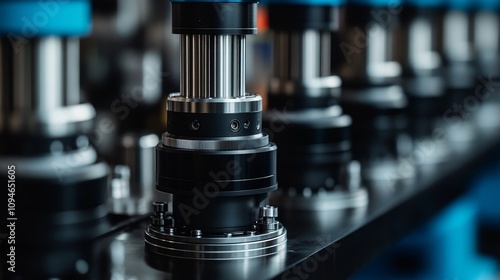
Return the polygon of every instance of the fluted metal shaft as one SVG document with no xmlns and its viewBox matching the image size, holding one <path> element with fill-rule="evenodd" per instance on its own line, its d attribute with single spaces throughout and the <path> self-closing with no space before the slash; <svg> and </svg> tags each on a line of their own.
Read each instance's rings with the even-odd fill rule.
<svg viewBox="0 0 500 280">
<path fill-rule="evenodd" d="M 17 126 L 53 112 L 63 107 L 80 104 L 81 100 L 79 84 L 79 39 L 52 37 L 32 39 L 15 46 L 7 39 L 2 39 L 0 43 L 0 108 L 1 117 L 0 132 L 4 129 L 7 121 L 15 116 Z"/>
<path fill-rule="evenodd" d="M 330 75 L 331 40 L 329 32 L 322 32 L 315 30 L 308 30 L 300 32 L 296 32 L 276 31 L 273 36 L 274 38 L 274 52 L 273 56 L 274 62 L 273 77 L 280 80 L 287 80 L 302 81 L 319 77 Z"/>
<path fill-rule="evenodd" d="M 24 133 L 58 137 L 79 134 L 91 128 L 95 112 L 94 108 L 81 97 L 79 79 L 79 38 L 64 38 L 53 36 L 47 36 L 13 43 L 7 38 L 0 39 L 0 133 Z"/>
<path fill-rule="evenodd" d="M 181 35 L 181 95 L 187 98 L 236 98 L 245 96 L 245 35 L 189 35 Z"/>
</svg>

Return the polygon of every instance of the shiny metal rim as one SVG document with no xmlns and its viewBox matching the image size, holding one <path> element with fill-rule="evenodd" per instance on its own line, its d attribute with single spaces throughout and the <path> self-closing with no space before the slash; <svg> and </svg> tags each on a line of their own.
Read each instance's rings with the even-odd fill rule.
<svg viewBox="0 0 500 280">
<path fill-rule="evenodd" d="M 325 95 L 330 95 L 334 97 L 340 97 L 340 88 L 342 84 L 341 79 L 337 76 L 328 76 L 326 77 L 317 77 L 302 81 L 288 80 L 283 80 L 275 78 L 271 80 L 271 86 L 270 93 L 274 94 L 279 93 L 283 93 L 289 95 L 300 93 L 304 93 L 310 96 L 315 97 Z"/>
<path fill-rule="evenodd" d="M 48 113 L 40 116 L 40 121 L 44 123 L 51 124 L 61 124 L 81 122 L 93 119 L 96 113 L 93 107 L 89 102 L 81 104 L 64 107 L 59 108 Z"/>
<path fill-rule="evenodd" d="M 319 119 L 331 118 L 332 123 L 336 123 L 338 127 L 348 126 L 352 124 L 352 120 L 350 116 L 343 114 L 341 106 L 336 105 L 330 107 L 326 109 L 311 109 L 305 110 L 298 112 L 288 112 L 284 113 L 266 112 L 266 118 L 273 117 L 279 117 L 295 123 L 308 122 Z"/>
<path fill-rule="evenodd" d="M 245 232 L 240 235 L 224 237 L 209 237 L 203 236 L 197 237 L 193 237 L 164 233 L 159 232 L 149 227 L 145 233 L 146 248 L 150 251 L 158 254 L 171 257 L 204 260 L 225 260 L 251 258 L 265 256 L 279 252 L 286 247 L 287 237 L 287 232 L 281 223 L 279 229 L 271 232 L 261 233 L 253 232 Z"/>
<path fill-rule="evenodd" d="M 68 175 L 67 173 L 78 171 L 81 166 L 89 165 L 95 163 L 97 160 L 97 153 L 91 146 L 86 148 L 80 149 L 74 151 L 49 154 L 45 156 L 35 157 L 6 157 L 0 158 L 0 165 L 5 165 L 5 166 L 13 164 L 22 167 L 22 173 L 31 175 L 29 177 L 37 177 L 44 178 L 58 176 Z"/>
<path fill-rule="evenodd" d="M 368 193 L 366 189 L 360 188 L 361 189 L 350 191 L 334 191 L 317 193 L 308 197 L 301 195 L 293 196 L 283 193 L 281 195 L 271 194 L 271 202 L 281 208 L 293 210 L 325 211 L 364 207 L 368 205 Z"/>
<path fill-rule="evenodd" d="M 397 85 L 392 86 L 376 87 L 358 89 L 347 89 L 343 90 L 341 97 L 344 102 L 366 104 L 371 104 L 375 107 L 386 108 L 402 108 L 407 107 L 408 101 L 401 86 Z"/>
<path fill-rule="evenodd" d="M 178 138 L 165 132 L 162 136 L 162 141 L 163 145 L 170 147 L 185 149 L 202 150 L 230 150 L 251 149 L 265 146 L 269 144 L 269 140 L 268 135 L 264 134 L 260 134 L 248 136 L 240 137 L 228 137 L 221 139 L 202 140 L 192 139 Z"/>
<path fill-rule="evenodd" d="M 218 98 L 201 99 L 185 98 L 179 93 L 173 93 L 168 97 L 167 104 L 167 111 L 190 113 L 243 113 L 258 112 L 262 111 L 262 100 L 261 96 L 254 94 L 248 94 L 244 97 L 240 98 L 228 98 L 226 99 Z"/>
<path fill-rule="evenodd" d="M 61 136 L 92 128 L 92 121 L 96 115 L 94 108 L 88 103 L 83 103 L 85 104 L 74 105 L 55 109 L 49 112 L 43 113 L 29 119 L 27 119 L 20 115 L 14 114 L 9 117 L 8 129 L 15 131 L 21 131 L 25 129 L 31 131 L 54 136 Z"/>
</svg>

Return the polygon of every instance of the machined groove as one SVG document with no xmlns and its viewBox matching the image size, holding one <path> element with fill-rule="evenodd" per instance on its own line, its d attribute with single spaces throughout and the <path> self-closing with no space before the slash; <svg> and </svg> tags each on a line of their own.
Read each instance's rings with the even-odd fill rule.
<svg viewBox="0 0 500 280">
<path fill-rule="evenodd" d="M 181 36 L 181 95 L 187 98 L 199 99 L 216 98 L 239 98 L 245 96 L 245 35 L 206 35 L 190 34 Z"/>
</svg>

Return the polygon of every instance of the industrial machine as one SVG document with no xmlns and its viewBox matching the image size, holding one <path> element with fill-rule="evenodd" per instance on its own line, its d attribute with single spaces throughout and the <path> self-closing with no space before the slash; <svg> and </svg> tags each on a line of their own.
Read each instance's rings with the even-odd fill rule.
<svg viewBox="0 0 500 280">
<path fill-rule="evenodd" d="M 406 113 L 408 109 L 408 99 L 405 95 L 401 83 L 402 67 L 395 59 L 396 55 L 394 47 L 395 35 L 399 22 L 399 14 L 392 11 L 390 1 L 348 1 L 345 14 L 345 27 L 341 29 L 339 36 L 335 42 L 337 46 L 335 56 L 343 62 L 334 65 L 343 81 L 341 104 L 347 114 L 353 117 L 352 133 L 354 158 L 361 162 L 362 180 L 375 182 L 383 188 L 392 189 L 400 185 L 404 185 L 415 176 L 413 168 L 404 168 L 399 164 L 400 158 L 408 156 L 411 152 L 413 144 L 409 136 L 409 125 Z M 364 139 L 372 139 L 367 143 Z"/>
<path fill-rule="evenodd" d="M 245 36 L 256 33 L 256 2 L 223 2 L 203 1 L 199 2 L 173 1 L 172 29 L 174 33 L 180 34 L 181 64 L 181 91 L 169 96 L 167 102 L 167 130 L 156 150 L 156 182 L 158 190 L 172 194 L 172 212 L 167 212 L 167 203 L 154 203 L 154 213 L 145 234 L 146 249 L 148 253 L 180 258 L 226 260 L 266 256 L 284 250 L 286 243 L 286 230 L 277 219 L 278 208 L 268 205 L 268 194 L 277 189 L 276 166 L 276 147 L 262 131 L 262 100 L 259 95 L 245 93 Z"/>
<path fill-rule="evenodd" d="M 351 150 L 352 146 L 351 131 L 352 119 L 343 113 L 340 106 L 341 82 L 340 78 L 332 74 L 332 36 L 338 31 L 343 12 L 343 3 L 339 1 L 267 1 L 270 28 L 273 50 L 273 71 L 268 94 L 268 108 L 264 118 L 264 128 L 278 145 L 278 178 L 280 187 L 273 197 L 273 201 L 283 208 L 297 211 L 292 217 L 308 211 L 320 211 L 363 207 L 367 205 L 368 199 L 366 190 L 362 187 L 360 165 L 358 161 L 352 160 Z M 288 17 L 300 19 L 291 24 L 285 19 Z M 308 213 L 306 220 L 310 220 L 312 213 Z"/>
<path fill-rule="evenodd" d="M 8 233 L 11 241 L 2 242 L 9 250 L 7 258 L 9 267 L 15 267 L 25 278 L 73 274 L 79 275 L 75 262 L 88 267 L 88 259 L 81 257 L 93 249 L 85 243 L 110 230 L 107 218 L 107 187 L 109 168 L 98 156 L 89 139 L 95 129 L 92 122 L 95 115 L 94 107 L 85 100 L 80 88 L 79 75 L 79 36 L 88 34 L 91 29 L 91 10 L 89 1 L 71 1 L 67 3 L 40 3 L 36 1 L 0 1 L 1 16 L 0 25 L 1 42 L 0 49 L 0 102 L 1 165 L 10 170 L 6 202 L 2 217 L 10 227 Z M 2 267 L 8 263 L 3 261 Z"/>
<path fill-rule="evenodd" d="M 371 0 L 268 0 L 259 4 L 254 0 L 213 1 L 209 0 L 0 0 L 0 173 L 4 174 L 0 236 L 0 279 L 406 279 L 498 277 L 500 256 L 498 207 L 500 154 L 499 43 L 500 2 L 488 0 L 399 1 Z M 262 95 L 247 93 L 247 78 Z M 258 26 L 264 26 L 265 34 L 258 34 Z"/>
<path fill-rule="evenodd" d="M 109 208 L 112 213 L 120 215 L 141 215 L 149 213 L 153 199 L 163 200 L 169 197 L 155 191 L 154 149 L 158 142 L 166 121 L 161 121 L 164 112 L 162 104 L 166 97 L 163 93 L 168 89 L 177 85 L 179 77 L 177 61 L 178 47 L 173 36 L 168 32 L 170 13 L 168 1 L 157 0 L 139 1 L 125 1 L 105 0 L 94 2 L 92 7 L 94 31 L 82 40 L 82 48 L 81 63 L 83 88 L 88 99 L 96 107 L 96 117 L 94 122 L 98 127 L 103 121 L 109 127 L 104 135 L 97 134 L 92 141 L 98 152 L 111 166 L 112 175 L 108 200 Z"/>
</svg>

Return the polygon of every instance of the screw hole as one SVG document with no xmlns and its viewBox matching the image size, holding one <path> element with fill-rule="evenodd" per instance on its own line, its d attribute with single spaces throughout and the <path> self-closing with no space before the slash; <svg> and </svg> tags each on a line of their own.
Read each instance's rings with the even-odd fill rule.
<svg viewBox="0 0 500 280">
<path fill-rule="evenodd" d="M 192 122 L 191 125 L 191 129 L 195 131 L 199 129 L 200 128 L 200 124 L 198 120 L 196 120 Z"/>
<path fill-rule="evenodd" d="M 238 132 L 240 129 L 240 122 L 237 120 L 232 120 L 230 124 L 230 128 L 232 132 Z"/>
<path fill-rule="evenodd" d="M 247 129 L 250 127 L 250 120 L 249 122 L 248 120 L 244 122 L 244 128 Z"/>
</svg>

